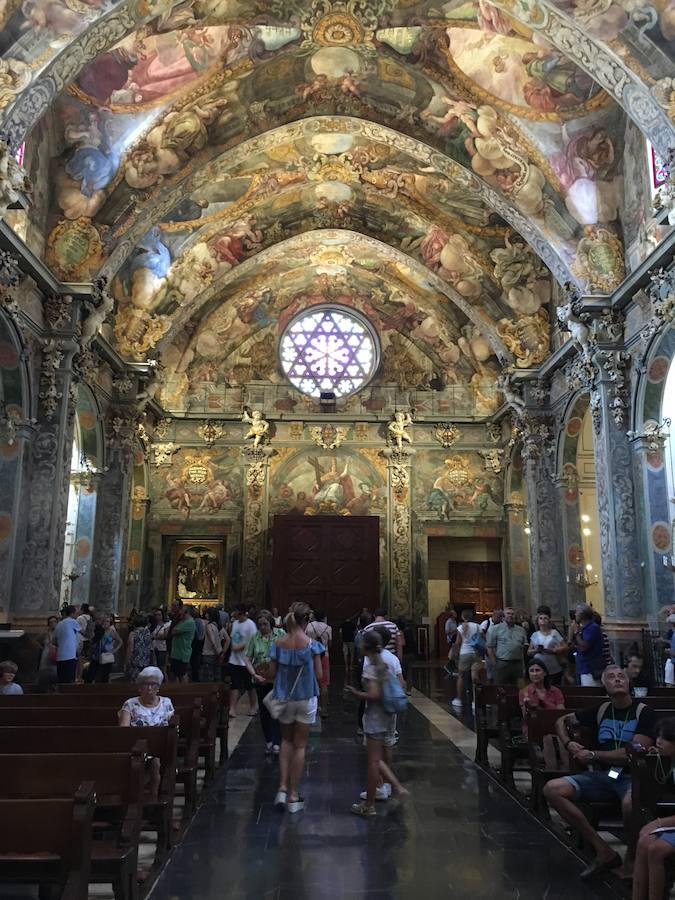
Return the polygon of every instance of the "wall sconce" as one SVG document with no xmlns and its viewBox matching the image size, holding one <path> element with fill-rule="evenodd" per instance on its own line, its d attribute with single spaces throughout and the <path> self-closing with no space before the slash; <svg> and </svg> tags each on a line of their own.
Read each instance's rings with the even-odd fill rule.
<svg viewBox="0 0 675 900">
<path fill-rule="evenodd" d="M 575 579 L 576 583 L 579 587 L 588 588 L 598 583 L 599 579 L 598 575 L 593 573 L 593 564 L 587 563 L 585 567 L 585 571 L 577 574 Z"/>
</svg>

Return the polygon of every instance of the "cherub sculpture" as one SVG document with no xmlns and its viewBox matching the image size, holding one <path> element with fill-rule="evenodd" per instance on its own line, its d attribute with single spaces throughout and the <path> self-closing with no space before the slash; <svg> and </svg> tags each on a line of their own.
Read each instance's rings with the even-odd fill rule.
<svg viewBox="0 0 675 900">
<path fill-rule="evenodd" d="M 403 441 L 407 442 L 408 444 L 412 444 L 412 436 L 407 430 L 413 423 L 413 419 L 409 412 L 395 411 L 393 420 L 388 425 L 388 430 L 390 438 L 396 445 L 399 450 L 403 450 Z"/>
<path fill-rule="evenodd" d="M 82 323 L 81 340 L 82 348 L 87 348 L 91 343 L 108 317 L 113 311 L 115 302 L 113 297 L 109 294 L 107 290 L 102 290 L 100 294 L 100 302 L 95 306 L 90 303 L 85 304 L 90 311 Z"/>
<path fill-rule="evenodd" d="M 268 438 L 269 424 L 264 418 L 261 410 L 254 410 L 249 414 L 248 410 L 244 409 L 242 416 L 242 421 L 251 426 L 245 436 L 245 440 L 253 438 L 253 448 L 258 449 L 263 442 Z"/>
<path fill-rule="evenodd" d="M 572 300 L 566 304 L 557 308 L 557 317 L 559 321 L 569 332 L 573 341 L 580 349 L 585 359 L 590 362 L 593 351 L 590 329 L 574 311 L 574 301 Z"/>
<path fill-rule="evenodd" d="M 136 400 L 137 408 L 139 412 L 143 412 L 148 404 L 154 399 L 164 384 L 165 380 L 165 375 L 163 367 L 159 363 L 146 382 L 144 388 L 136 394 Z"/>
<path fill-rule="evenodd" d="M 503 395 L 507 405 L 511 407 L 515 412 L 517 417 L 521 418 L 525 413 L 526 409 L 526 405 L 522 397 L 515 391 L 510 374 L 505 372 L 498 378 L 497 383 L 498 388 Z"/>
</svg>

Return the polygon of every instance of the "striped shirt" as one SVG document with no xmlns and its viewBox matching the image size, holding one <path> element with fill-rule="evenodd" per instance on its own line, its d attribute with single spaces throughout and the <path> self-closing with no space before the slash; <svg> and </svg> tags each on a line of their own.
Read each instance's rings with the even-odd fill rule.
<svg viewBox="0 0 675 900">
<path fill-rule="evenodd" d="M 399 629 L 396 624 L 388 620 L 383 620 L 381 621 L 375 621 L 371 623 L 363 629 L 364 632 L 368 632 L 372 631 L 376 628 L 385 628 L 389 631 L 390 637 L 384 648 L 395 654 L 397 650 L 397 644 L 400 633 Z"/>
</svg>

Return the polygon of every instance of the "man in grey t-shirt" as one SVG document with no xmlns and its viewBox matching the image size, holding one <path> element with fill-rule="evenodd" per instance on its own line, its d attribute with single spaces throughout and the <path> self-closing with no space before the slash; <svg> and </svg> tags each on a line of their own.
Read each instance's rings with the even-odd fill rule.
<svg viewBox="0 0 675 900">
<path fill-rule="evenodd" d="M 504 622 L 489 628 L 487 640 L 488 654 L 494 665 L 495 680 L 497 684 L 514 684 L 524 677 L 524 649 L 528 643 L 527 635 L 524 629 L 515 623 L 515 614 L 513 609 L 506 607 L 504 611 Z"/>
</svg>

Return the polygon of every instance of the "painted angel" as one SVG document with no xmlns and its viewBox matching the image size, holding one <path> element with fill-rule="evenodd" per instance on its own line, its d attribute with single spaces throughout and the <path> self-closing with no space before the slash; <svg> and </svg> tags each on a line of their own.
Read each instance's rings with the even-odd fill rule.
<svg viewBox="0 0 675 900">
<path fill-rule="evenodd" d="M 412 436 L 407 430 L 413 423 L 413 419 L 409 412 L 396 411 L 394 415 L 394 419 L 388 424 L 388 430 L 390 437 L 400 451 L 403 449 L 403 441 L 407 442 L 408 444 L 412 444 Z"/>
<path fill-rule="evenodd" d="M 261 410 L 253 410 L 250 415 L 248 410 L 244 409 L 242 416 L 242 421 L 251 426 L 243 439 L 253 439 L 253 448 L 258 449 L 263 442 L 268 439 L 269 423 L 263 418 L 263 414 Z"/>
</svg>

